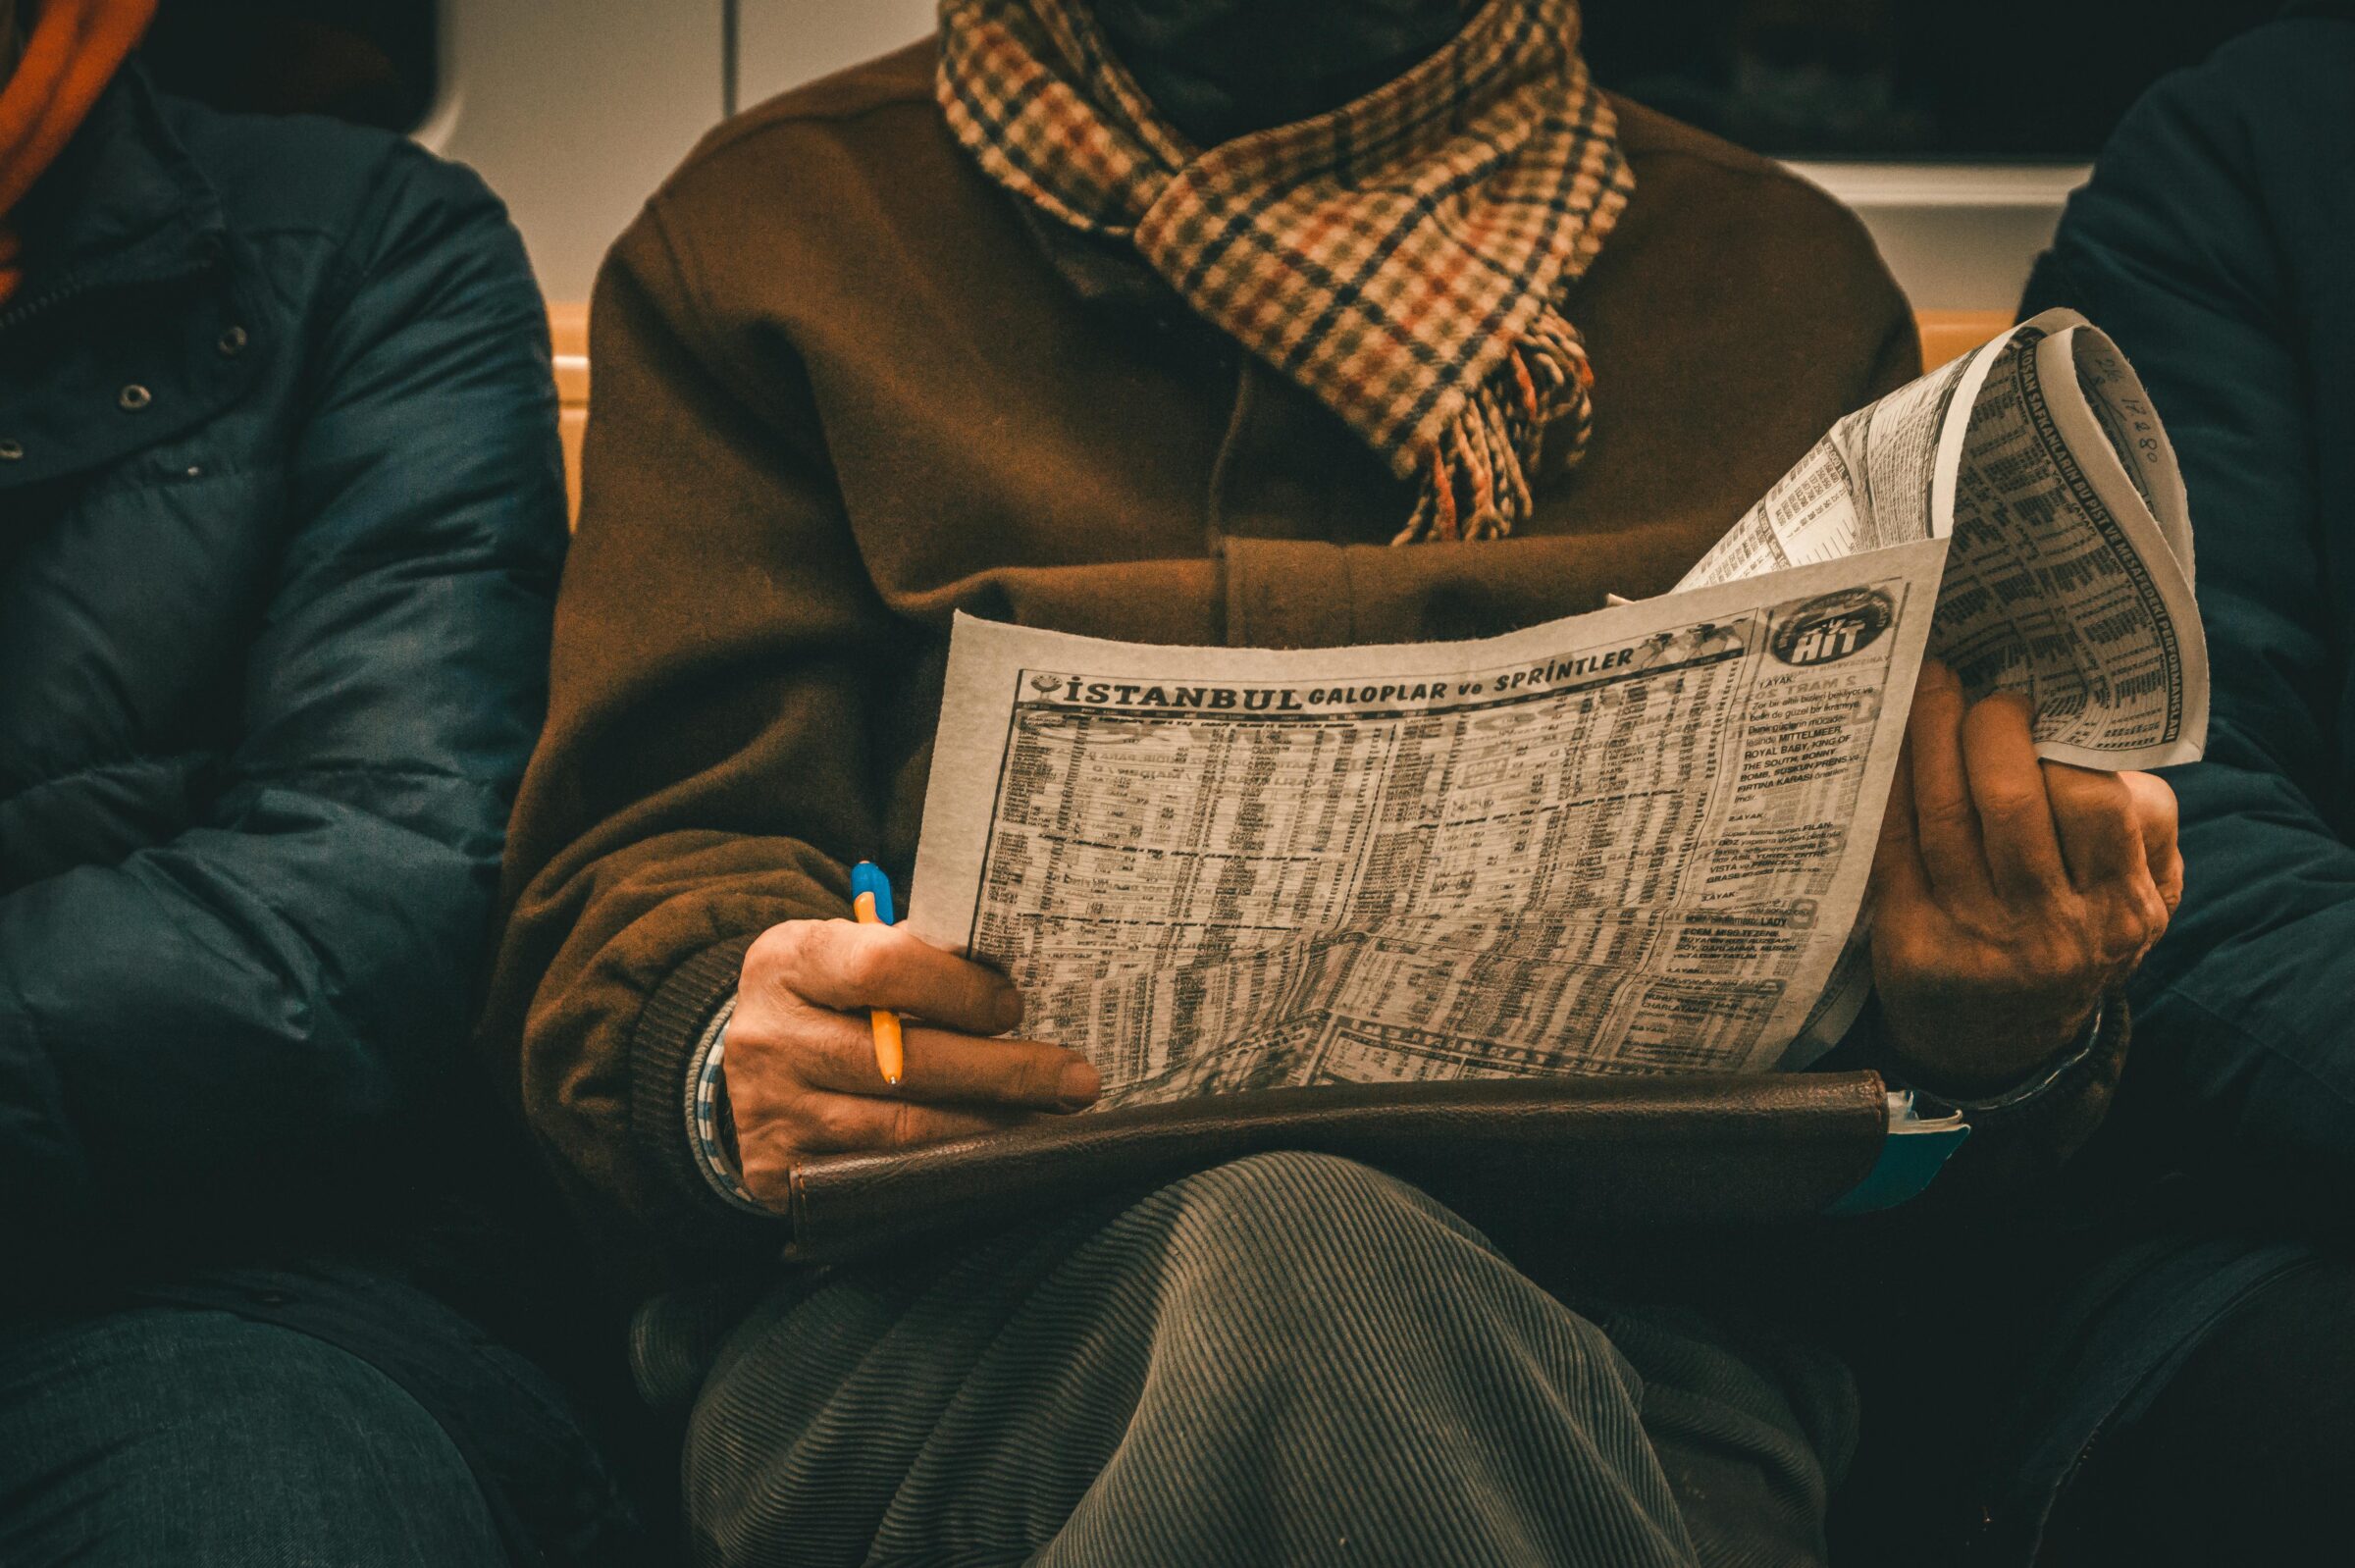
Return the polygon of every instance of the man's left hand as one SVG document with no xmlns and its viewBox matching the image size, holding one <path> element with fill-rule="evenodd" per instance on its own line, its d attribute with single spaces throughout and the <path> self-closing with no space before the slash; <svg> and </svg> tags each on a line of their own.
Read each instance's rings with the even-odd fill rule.
<svg viewBox="0 0 2355 1568">
<path fill-rule="evenodd" d="M 1900 1068 L 1957 1095 L 1993 1092 L 2023 1077 L 2081 1033 L 2106 992 L 2125 978 L 2163 933 L 2182 892 L 2174 795 L 2151 773 L 2097 771 L 2042 760 L 2035 756 L 2028 703 L 2001 693 L 1968 705 L 1953 671 L 1932 659 L 1923 666 L 1875 860 L 1872 951 L 1876 988 Z"/>
</svg>

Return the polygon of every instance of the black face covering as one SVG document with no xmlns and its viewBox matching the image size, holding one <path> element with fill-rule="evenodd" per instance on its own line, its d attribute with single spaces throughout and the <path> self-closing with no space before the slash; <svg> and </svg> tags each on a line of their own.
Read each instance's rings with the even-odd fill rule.
<svg viewBox="0 0 2355 1568">
<path fill-rule="evenodd" d="M 1163 117 L 1201 148 L 1267 128 L 1311 118 L 1370 92 L 1431 55 L 1455 35 L 1480 0 L 1092 0 L 1096 19 L 1117 56 Z"/>
</svg>

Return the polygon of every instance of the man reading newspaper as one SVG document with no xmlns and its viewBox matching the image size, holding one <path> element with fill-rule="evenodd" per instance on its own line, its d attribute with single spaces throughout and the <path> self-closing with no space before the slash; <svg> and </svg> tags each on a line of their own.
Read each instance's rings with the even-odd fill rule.
<svg viewBox="0 0 2355 1568">
<path fill-rule="evenodd" d="M 1569 0 L 949 0 L 938 40 L 785 97 L 715 132 L 616 245 L 594 304 L 598 383 L 545 743 L 518 805 L 491 1037 L 509 1051 L 531 1120 L 621 1277 L 653 1297 L 634 1345 L 647 1388 L 690 1411 L 681 1480 L 699 1562 L 1806 1564 L 1822 1560 L 1825 1501 L 1857 1439 L 1855 1388 L 1813 1323 L 1758 1321 L 1794 1281 L 1720 1266 L 1715 1295 L 1620 1288 L 1593 1256 L 1509 1252 L 1421 1190 L 1335 1158 L 1269 1155 L 855 1267 L 785 1268 L 779 1202 L 797 1163 L 1081 1113 L 1103 1093 L 1250 1082 L 1349 1030 L 1361 1064 L 1503 1049 L 1544 1068 L 1787 1056 L 1872 886 L 1867 952 L 1877 1002 L 1848 1042 L 1902 1079 L 1989 1109 L 1965 1153 L 2059 1154 L 2098 1117 L 2125 1040 L 2113 989 L 2165 923 L 2177 876 L 2166 789 L 2119 766 L 2113 741 L 2196 740 L 2182 706 L 2147 724 L 2093 654 L 2032 646 L 2015 670 L 1977 641 L 1911 671 L 1965 551 L 1893 474 L 2010 481 L 1852 429 L 1858 560 L 1811 548 L 1793 495 L 1746 551 L 1797 562 L 1801 579 L 1704 586 L 1547 642 L 1530 632 L 1621 596 L 1662 596 L 1837 421 L 1918 373 L 1911 320 L 1855 220 L 1786 173 L 1594 87 Z M 1131 946 L 1045 944 L 1037 993 L 916 934 L 849 921 L 847 867 L 868 858 L 908 882 L 931 788 L 1001 800 L 1057 832 L 1049 780 L 1097 781 L 1073 820 L 1196 846 L 1197 897 L 1224 936 L 1159 923 Z M 1015 693 L 946 686 L 954 614 L 1175 650 L 1314 650 L 1284 675 L 1037 659 L 1022 779 L 943 777 L 933 756 L 977 721 L 1005 742 Z M 1440 816 L 1480 793 L 1586 814 L 1576 838 L 1412 865 L 1409 795 Z M 1285 693 L 1326 728 L 1178 751 L 1173 716 L 1282 710 Z M 1037 834 L 994 862 L 1050 894 L 1105 851 Z M 1545 1019 L 1504 1015 L 1512 988 L 1447 968 L 1467 944 L 1544 973 Z M 1200 1027 L 1115 1007 L 1117 985 L 1185 969 Z M 2091 554 L 1983 577 L 2024 618 Z M 1161 684 L 1128 760 L 1094 691 Z M 907 1012 L 905 1079 L 877 1072 L 867 1009 Z M 1118 1052 L 1103 1058 L 1067 986 L 1100 983 Z M 955 915 L 961 886 L 928 870 L 911 888 L 916 920 Z M 1513 750 L 1533 714 L 1571 728 L 1542 770 Z M 1007 939 L 1042 942 L 1044 908 L 1008 888 Z M 2032 526 L 2059 502 L 2044 484 L 2014 504 Z M 1257 840 L 1298 845 L 1292 883 Z"/>
<path fill-rule="evenodd" d="M 2207 685 L 2179 477 L 2142 390 L 2106 337 L 2057 311 L 1844 420 L 1666 597 L 1475 642 L 1293 652 L 1155 648 L 966 619 L 957 622 L 917 867 L 916 934 L 1006 972 L 1025 998 L 1028 1032 L 1080 1052 L 1102 1075 L 1106 1101 L 1156 1099 L 1276 1084 L 1803 1066 L 1852 1026 L 1867 995 L 1872 951 L 1858 923 L 1877 853 L 1890 928 L 1878 948 L 1893 1041 L 1912 1040 L 1909 898 L 1936 880 L 1947 846 L 1899 814 L 1887 845 L 1877 843 L 1925 642 L 1949 660 L 1930 680 L 2021 699 L 2038 753 L 2073 764 L 2164 764 L 2197 757 Z M 2023 843 L 1986 839 L 1988 803 L 1975 800 L 1992 895 L 2119 847 L 2082 840 Z M 2162 914 L 2121 908 L 2121 930 Z"/>
</svg>

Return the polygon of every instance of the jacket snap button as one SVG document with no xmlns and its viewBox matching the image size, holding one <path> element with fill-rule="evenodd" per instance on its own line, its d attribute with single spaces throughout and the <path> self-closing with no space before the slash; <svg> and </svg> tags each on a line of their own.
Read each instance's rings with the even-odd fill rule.
<svg viewBox="0 0 2355 1568">
<path fill-rule="evenodd" d="M 249 343 L 249 334 L 240 326 L 233 325 L 222 334 L 217 342 L 218 351 L 225 357 L 233 357 L 240 353 Z"/>
<path fill-rule="evenodd" d="M 0 439 L 0 461 L 13 461 L 22 459 L 26 453 L 22 444 L 12 439 Z"/>
<path fill-rule="evenodd" d="M 139 384 L 131 384 L 123 388 L 118 398 L 119 405 L 124 411 L 135 412 L 146 408 L 152 402 L 152 395 L 148 389 Z"/>
</svg>

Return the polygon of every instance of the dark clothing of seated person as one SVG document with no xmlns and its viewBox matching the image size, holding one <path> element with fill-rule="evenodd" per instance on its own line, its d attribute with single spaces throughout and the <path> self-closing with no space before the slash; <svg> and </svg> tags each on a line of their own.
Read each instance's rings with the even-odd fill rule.
<svg viewBox="0 0 2355 1568">
<path fill-rule="evenodd" d="M 505 814 L 544 710 L 545 656 L 566 529 L 544 313 L 517 236 L 480 182 L 397 137 L 324 122 L 228 117 L 157 94 L 127 57 L 151 10 L 148 0 L 0 0 L 0 1563 L 489 1565 L 587 1553 L 628 1522 L 601 1464 L 549 1378 L 426 1286 L 477 1224 L 436 1196 L 467 1170 L 466 1034 L 482 982 Z"/>
<path fill-rule="evenodd" d="M 1084 1109 L 1099 1087 L 1091 1065 L 1019 1031 L 1021 1000 L 1001 977 L 897 931 L 848 922 L 847 865 L 868 856 L 902 878 L 913 864 L 953 611 L 1155 643 L 1304 647 L 1487 635 L 1665 589 L 1838 417 L 1918 372 L 1909 311 L 1855 218 L 1786 172 L 1592 86 L 1569 1 L 952 0 L 939 38 L 788 94 L 718 129 L 653 199 L 605 263 L 591 317 L 598 369 L 581 523 L 559 608 L 550 725 L 519 801 L 488 1035 L 514 1052 L 534 1125 L 619 1274 L 653 1299 L 633 1337 L 643 1386 L 687 1412 L 681 1484 L 699 1563 L 1814 1563 L 1858 1415 L 1841 1357 L 1755 1310 L 1774 1293 L 1714 1254 L 1690 1292 L 1619 1293 L 1574 1257 L 1518 1251 L 1401 1180 L 1331 1156 L 1262 1155 L 995 1234 L 819 1272 L 778 1267 L 788 1174 L 804 1156 L 969 1132 Z M 1985 1119 L 1978 1149 L 2027 1178 L 2097 1122 L 2125 1041 L 2123 1004 L 2102 1002 L 2162 923 L 2174 875 L 2170 808 L 2156 780 L 2038 768 L 2018 703 L 1965 704 L 1951 674 L 1925 684 L 1878 923 L 1880 1063 L 1964 1099 L 2051 1081 Z M 2049 886 L 2031 909 L 1993 894 L 1963 763 L 2052 823 L 2131 843 L 2117 883 Z M 860 1008 L 911 1011 L 904 1092 L 885 1092 Z M 2097 907 L 2134 939 L 2107 948 L 2087 935 Z M 2026 943 L 2072 956 L 2031 973 Z"/>
<path fill-rule="evenodd" d="M 2137 1043 L 2113 1114 L 2045 1229 L 2061 1296 L 2024 1317 L 2033 1332 L 1991 1356 L 2034 1395 L 1997 1428 L 2042 1432 L 2040 1442 L 1996 1455 L 1992 1483 L 1966 1505 L 2015 1546 L 2044 1535 L 2044 1560 L 2061 1565 L 2322 1561 L 2345 1554 L 2343 1499 L 2355 1483 L 2355 1271 L 2348 1248 L 2355 1194 L 2355 6 L 2302 5 L 2156 86 L 2123 120 L 2032 276 L 2022 311 L 2071 305 L 2100 323 L 2136 366 L 2178 455 L 2189 501 L 2213 694 L 2206 758 L 2167 773 L 2180 800 L 2182 850 L 2191 868 L 2174 921 L 2132 982 Z"/>
</svg>

